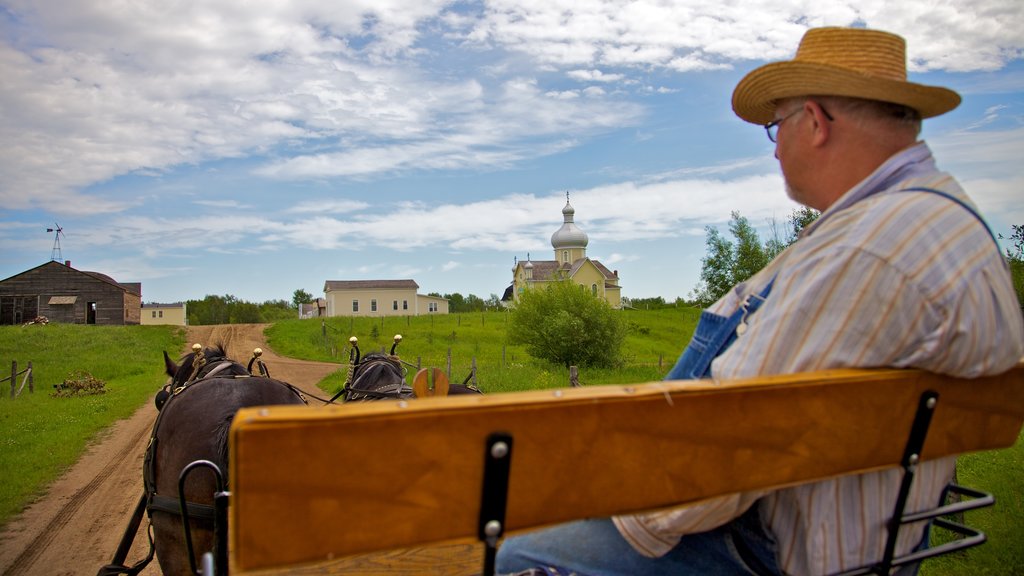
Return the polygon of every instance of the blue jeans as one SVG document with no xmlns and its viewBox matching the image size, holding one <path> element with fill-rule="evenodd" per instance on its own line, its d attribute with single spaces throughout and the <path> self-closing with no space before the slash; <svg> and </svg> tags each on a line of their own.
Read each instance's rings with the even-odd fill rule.
<svg viewBox="0 0 1024 576">
<path fill-rule="evenodd" d="M 609 518 L 576 521 L 506 539 L 497 552 L 496 571 L 500 574 L 513 573 L 537 567 L 554 567 L 558 574 L 575 574 L 579 576 L 622 576 L 671 575 L 720 576 L 758 574 L 780 575 L 775 558 L 776 548 L 774 540 L 762 525 L 756 504 L 743 515 L 722 527 L 706 532 L 684 536 L 676 547 L 660 558 L 649 558 L 636 552 L 619 533 Z M 749 565 L 759 563 L 760 567 L 755 569 Z"/>
</svg>

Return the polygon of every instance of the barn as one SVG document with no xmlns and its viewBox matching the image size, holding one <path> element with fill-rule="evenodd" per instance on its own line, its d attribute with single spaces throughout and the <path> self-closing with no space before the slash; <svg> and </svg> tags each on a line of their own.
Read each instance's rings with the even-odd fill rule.
<svg viewBox="0 0 1024 576">
<path fill-rule="evenodd" d="M 0 325 L 22 324 L 42 315 L 52 322 L 84 324 L 115 325 L 140 324 L 141 310 L 141 283 L 119 283 L 105 274 L 77 270 L 71 267 L 70 261 L 63 263 L 51 261 L 0 281 Z"/>
</svg>

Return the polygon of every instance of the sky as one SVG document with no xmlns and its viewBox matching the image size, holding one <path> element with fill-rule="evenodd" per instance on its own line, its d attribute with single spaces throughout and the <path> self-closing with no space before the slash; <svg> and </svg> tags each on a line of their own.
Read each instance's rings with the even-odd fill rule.
<svg viewBox="0 0 1024 576">
<path fill-rule="evenodd" d="M 907 39 L 911 81 L 957 89 L 965 101 L 954 112 L 924 122 L 923 134 L 942 168 L 957 176 L 994 230 L 1007 236 L 1024 218 L 1024 3 L 1019 0 L 710 1 L 428 0 L 205 0 L 201 2 L 66 0 L 0 0 L 0 280 L 52 260 L 56 225 L 61 226 L 60 257 L 79 270 L 102 272 L 121 282 L 142 282 L 143 301 L 167 303 L 223 294 L 254 302 L 291 298 L 299 288 L 319 297 L 327 280 L 414 279 L 425 293 L 500 296 L 511 281 L 515 259 L 554 259 L 550 236 L 559 228 L 568 192 L 578 226 L 589 235 L 588 256 L 619 272 L 623 297 L 686 297 L 698 283 L 707 225 L 726 229 L 732 211 L 740 211 L 767 240 L 798 205 L 787 199 L 773 148 L 761 127 L 741 121 L 731 110 L 732 89 L 747 72 L 767 62 L 791 58 L 806 28 L 825 25 L 864 26 L 896 32 Z"/>
</svg>

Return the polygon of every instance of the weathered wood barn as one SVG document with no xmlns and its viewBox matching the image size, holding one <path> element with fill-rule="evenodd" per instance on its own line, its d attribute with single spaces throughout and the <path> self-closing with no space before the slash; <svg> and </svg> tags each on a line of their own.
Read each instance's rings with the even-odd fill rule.
<svg viewBox="0 0 1024 576">
<path fill-rule="evenodd" d="M 51 261 L 0 281 L 0 325 L 20 324 L 42 315 L 52 322 L 109 325 L 139 324 L 141 313 L 141 283 L 120 283 L 101 273 L 75 270 L 68 262 L 62 263 Z"/>
</svg>

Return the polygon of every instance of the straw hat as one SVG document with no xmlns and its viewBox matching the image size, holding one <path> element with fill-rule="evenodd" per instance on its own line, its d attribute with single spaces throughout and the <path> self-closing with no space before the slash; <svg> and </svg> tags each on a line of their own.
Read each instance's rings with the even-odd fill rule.
<svg viewBox="0 0 1024 576">
<path fill-rule="evenodd" d="M 886 32 L 857 28 L 824 27 L 807 30 L 793 60 L 771 63 L 755 69 L 744 77 L 734 90 L 732 104 L 736 115 L 749 122 L 763 124 L 773 121 L 775 102 L 784 98 L 816 95 L 853 97 L 901 104 L 917 110 L 922 118 L 937 116 L 956 108 L 960 102 L 960 96 L 950 89 L 907 82 L 905 42 L 902 37 Z"/>
</svg>

